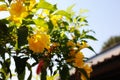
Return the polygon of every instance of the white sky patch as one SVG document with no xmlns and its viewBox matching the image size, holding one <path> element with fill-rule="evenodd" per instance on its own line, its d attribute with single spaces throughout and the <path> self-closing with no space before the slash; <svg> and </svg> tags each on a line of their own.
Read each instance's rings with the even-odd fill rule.
<svg viewBox="0 0 120 80">
<path fill-rule="evenodd" d="M 10 13 L 7 11 L 1 11 L 0 14 L 0 19 L 2 19 L 6 18 L 10 16 Z"/>
</svg>

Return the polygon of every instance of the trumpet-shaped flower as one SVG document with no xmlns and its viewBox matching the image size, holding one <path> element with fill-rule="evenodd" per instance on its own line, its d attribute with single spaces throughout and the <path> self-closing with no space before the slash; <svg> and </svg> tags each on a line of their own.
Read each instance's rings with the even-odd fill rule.
<svg viewBox="0 0 120 80">
<path fill-rule="evenodd" d="M 82 42 L 82 43 L 81 45 L 78 41 L 77 45 L 79 48 L 79 50 L 83 49 L 88 47 L 88 46 L 87 42 Z"/>
<path fill-rule="evenodd" d="M 37 53 L 41 52 L 42 53 L 46 47 L 46 49 L 49 49 L 50 47 L 50 36 L 46 34 L 40 33 L 36 33 L 38 34 L 35 34 L 29 38 L 28 39 L 29 47 L 32 51 Z"/>
<path fill-rule="evenodd" d="M 0 11 L 6 11 L 7 10 L 7 6 L 5 4 L 1 4 L 0 7 Z"/>
<path fill-rule="evenodd" d="M 87 48 L 88 46 L 88 44 L 86 42 L 82 42 L 82 48 Z"/>
<path fill-rule="evenodd" d="M 36 0 L 30 0 L 29 10 L 32 10 L 36 3 Z"/>
<path fill-rule="evenodd" d="M 84 57 L 82 52 L 77 52 L 79 53 L 76 53 L 74 61 L 74 66 L 79 67 L 77 68 L 81 68 L 84 64 L 83 59 Z"/>
<path fill-rule="evenodd" d="M 70 41 L 67 42 L 67 46 L 74 47 L 75 45 L 75 43 L 74 42 L 70 40 Z"/>
<path fill-rule="evenodd" d="M 10 6 L 10 7 L 9 11 L 11 16 L 10 15 L 10 19 L 16 23 L 21 23 L 23 18 L 27 16 L 28 14 L 27 15 L 27 10 L 25 6 L 24 6 L 22 1 L 15 1 L 17 2 L 13 2 Z"/>
<path fill-rule="evenodd" d="M 86 72 L 88 76 L 89 78 L 90 76 L 90 72 L 92 72 L 92 68 L 87 64 L 86 63 L 83 67 L 83 68 Z M 81 73 L 81 79 L 83 80 L 87 80 L 85 76 Z"/>
<path fill-rule="evenodd" d="M 62 16 L 60 15 L 52 15 L 51 18 L 51 20 L 54 26 L 58 26 L 58 24 L 57 24 L 60 19 L 62 19 Z"/>
<path fill-rule="evenodd" d="M 54 76 L 47 76 L 47 80 L 56 80 L 59 76 L 60 75 L 56 73 Z"/>
<path fill-rule="evenodd" d="M 50 15 L 50 11 L 46 9 L 42 9 L 42 11 L 39 16 L 40 18 L 44 18 Z"/>
</svg>

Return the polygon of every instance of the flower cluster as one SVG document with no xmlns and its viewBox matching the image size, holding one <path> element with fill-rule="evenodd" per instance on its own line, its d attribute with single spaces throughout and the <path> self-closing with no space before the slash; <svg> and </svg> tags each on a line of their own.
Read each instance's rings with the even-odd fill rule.
<svg viewBox="0 0 120 80">
<path fill-rule="evenodd" d="M 86 80 L 88 80 L 90 76 L 90 72 L 92 71 L 91 67 L 87 64 L 85 62 L 86 58 L 84 56 L 84 52 L 81 51 L 85 48 L 87 48 L 94 51 L 87 41 L 88 39 L 95 40 L 97 39 L 92 36 L 88 33 L 93 31 L 89 30 L 85 30 L 80 27 L 86 26 L 89 24 L 88 23 L 85 17 L 80 15 L 76 16 L 75 14 L 71 13 L 72 9 L 68 11 L 62 10 L 58 10 L 56 6 L 47 2 L 44 0 L 37 1 L 35 0 L 3 0 L 1 4 L 0 5 L 0 12 L 5 11 L 6 11 L 10 14 L 7 18 L 0 19 L 0 66 L 1 64 L 0 71 L 0 75 L 1 75 L 0 79 L 4 80 L 8 78 L 12 78 L 12 69 L 11 71 L 10 67 L 12 64 L 13 59 L 14 59 L 16 70 L 17 76 L 19 80 L 24 80 L 26 68 L 28 68 L 29 72 L 28 80 L 32 80 L 32 68 L 37 65 L 36 73 L 41 76 L 41 80 L 47 80 L 49 75 L 53 80 L 53 76 L 58 75 L 59 73 L 59 78 L 62 80 L 69 80 L 70 78 L 70 72 L 69 74 L 70 69 L 75 68 L 78 72 L 79 70 L 79 79 Z"/>
</svg>

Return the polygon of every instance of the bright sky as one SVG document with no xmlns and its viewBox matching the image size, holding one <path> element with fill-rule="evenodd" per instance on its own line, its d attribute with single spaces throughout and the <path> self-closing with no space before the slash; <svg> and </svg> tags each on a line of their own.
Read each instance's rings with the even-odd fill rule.
<svg viewBox="0 0 120 80">
<path fill-rule="evenodd" d="M 97 53 L 99 53 L 102 46 L 105 41 L 108 41 L 106 40 L 110 38 L 109 37 L 113 36 L 120 35 L 119 24 L 120 26 L 120 8 L 119 10 L 120 6 L 120 0 L 46 0 L 54 4 L 57 3 L 58 8 L 61 9 L 65 9 L 69 6 L 73 4 L 75 4 L 75 7 L 72 9 L 76 12 L 77 12 L 81 9 L 87 9 L 90 11 L 86 14 L 85 15 L 87 16 L 87 20 L 88 20 L 90 26 L 88 28 L 93 30 L 97 33 L 94 36 L 99 40 L 97 41 L 90 41 L 91 46 L 94 48 Z M 86 55 L 88 56 L 91 56 L 95 53 L 89 52 L 90 53 Z M 0 17 L 4 15 L 2 14 L 0 14 Z"/>
</svg>

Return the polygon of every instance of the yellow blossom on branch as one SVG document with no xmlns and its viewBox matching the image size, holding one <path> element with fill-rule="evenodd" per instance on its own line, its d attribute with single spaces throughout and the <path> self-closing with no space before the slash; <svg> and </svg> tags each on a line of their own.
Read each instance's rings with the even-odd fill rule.
<svg viewBox="0 0 120 80">
<path fill-rule="evenodd" d="M 7 6 L 4 4 L 0 4 L 0 11 L 6 11 L 7 10 Z"/>
<path fill-rule="evenodd" d="M 70 41 L 67 42 L 67 46 L 69 46 L 74 47 L 75 45 L 75 43 L 74 42 L 70 40 Z"/>
<path fill-rule="evenodd" d="M 29 10 L 32 10 L 36 3 L 36 0 L 30 0 Z"/>
<path fill-rule="evenodd" d="M 92 73 L 92 68 L 87 64 L 86 63 L 83 67 L 83 68 L 86 72 L 88 76 L 89 78 L 90 76 L 91 71 Z M 83 80 L 87 80 L 85 76 L 81 73 L 81 79 Z"/>
<path fill-rule="evenodd" d="M 70 55 L 71 57 L 75 57 L 76 51 L 75 49 L 71 49 L 70 51 Z"/>
<path fill-rule="evenodd" d="M 87 42 L 82 42 L 82 44 L 81 48 L 87 48 L 88 46 Z"/>
<path fill-rule="evenodd" d="M 28 15 L 27 12 L 27 10 L 25 6 L 24 6 L 22 1 L 13 1 L 15 2 L 11 3 L 9 11 L 10 13 L 10 20 L 11 20 L 16 23 L 22 23 L 22 19 Z"/>
<path fill-rule="evenodd" d="M 56 73 L 54 76 L 47 76 L 47 80 L 56 80 L 59 76 L 60 75 Z"/>
<path fill-rule="evenodd" d="M 40 18 L 46 18 L 48 15 L 49 17 L 50 11 L 46 9 L 42 9 L 41 13 L 39 15 Z"/>
<path fill-rule="evenodd" d="M 50 36 L 46 34 L 40 33 L 38 33 L 33 35 L 29 38 L 28 39 L 29 48 L 34 52 L 37 53 L 42 53 L 46 47 L 46 49 L 49 49 L 50 47 Z"/>
<path fill-rule="evenodd" d="M 82 52 L 77 52 L 79 53 L 76 53 L 74 61 L 74 66 L 75 66 L 79 68 L 81 68 L 84 64 L 83 57 L 84 59 L 84 57 Z"/>
<path fill-rule="evenodd" d="M 60 15 L 51 15 L 51 18 L 50 18 L 54 26 L 58 26 L 58 21 L 62 19 L 62 16 Z"/>
<path fill-rule="evenodd" d="M 83 42 L 81 43 L 77 42 L 77 46 L 79 47 L 79 50 L 86 48 L 90 45 L 87 44 L 87 42 Z"/>
</svg>

